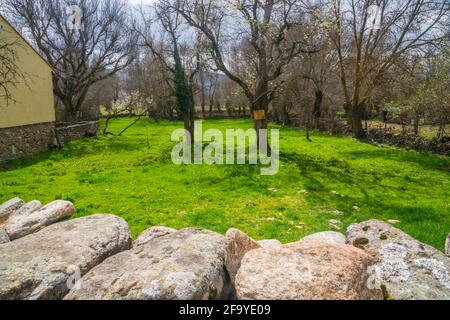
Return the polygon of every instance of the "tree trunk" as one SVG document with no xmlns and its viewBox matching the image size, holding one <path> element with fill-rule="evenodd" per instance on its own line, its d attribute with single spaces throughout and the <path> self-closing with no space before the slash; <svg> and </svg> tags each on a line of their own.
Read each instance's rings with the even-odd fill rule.
<svg viewBox="0 0 450 320">
<path fill-rule="evenodd" d="M 323 93 L 321 90 L 317 90 L 316 92 L 315 90 L 315 100 L 314 104 L 313 115 L 314 119 L 319 119 L 321 116 L 321 111 L 323 100 Z"/>
<path fill-rule="evenodd" d="M 213 112 L 214 104 L 213 100 L 210 100 L 209 111 L 209 115 L 211 119 Z"/>
<path fill-rule="evenodd" d="M 78 121 L 78 112 L 74 110 L 69 110 L 67 114 L 67 118 L 68 122 L 73 123 L 79 122 Z"/>
<path fill-rule="evenodd" d="M 288 107 L 284 104 L 283 103 L 282 112 L 282 121 L 283 125 L 289 125 L 291 122 Z"/>
<path fill-rule="evenodd" d="M 202 114 L 202 118 L 205 119 L 206 115 L 205 109 L 206 105 L 206 104 L 203 100 L 201 106 Z"/>
<path fill-rule="evenodd" d="M 260 144 L 262 141 L 261 139 L 264 137 L 260 131 L 261 130 L 267 130 L 268 128 L 268 116 L 269 102 L 266 98 L 262 98 L 253 106 L 252 111 L 254 112 L 253 116 L 254 120 L 254 127 L 256 132 L 257 138 L 257 145 L 259 149 Z M 268 135 L 266 135 L 266 141 L 263 142 L 268 146 Z M 255 117 L 255 112 L 256 112 L 260 113 L 256 119 Z"/>
<path fill-rule="evenodd" d="M 204 74 L 203 69 L 200 74 L 201 88 L 201 102 L 202 118 L 205 119 L 206 113 L 205 115 L 206 100 L 205 85 Z"/>
<path fill-rule="evenodd" d="M 194 137 L 195 131 L 195 106 L 194 101 L 191 107 L 189 116 L 190 122 L 190 126 L 189 130 L 191 137 L 191 143 L 193 147 L 194 145 L 194 141 L 195 135 Z"/>
<path fill-rule="evenodd" d="M 417 136 L 419 135 L 419 128 L 420 120 L 420 116 L 416 115 L 414 118 L 413 123 L 414 131 L 414 135 Z"/>
<path fill-rule="evenodd" d="M 256 132 L 257 140 L 257 148 L 258 150 L 260 146 L 263 138 L 262 132 L 259 130 L 267 130 L 268 126 L 267 118 L 262 120 L 254 120 L 254 127 Z M 268 146 L 268 134 L 264 143 Z"/>
<path fill-rule="evenodd" d="M 348 112 L 347 116 L 350 121 L 349 125 L 351 126 L 352 130 L 353 136 L 358 139 L 363 139 L 366 137 L 366 133 L 363 127 L 362 120 L 362 108 L 359 106 L 348 105 Z"/>
<path fill-rule="evenodd" d="M 184 111 L 183 116 L 184 128 L 190 135 L 191 146 L 195 145 L 194 144 L 194 125 L 193 125 L 191 113 L 193 113 L 189 110 L 185 112 Z"/>
</svg>

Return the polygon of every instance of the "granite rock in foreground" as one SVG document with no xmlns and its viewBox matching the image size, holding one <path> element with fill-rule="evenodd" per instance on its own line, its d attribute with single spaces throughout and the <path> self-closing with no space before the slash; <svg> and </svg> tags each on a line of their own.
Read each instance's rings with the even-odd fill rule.
<svg viewBox="0 0 450 320">
<path fill-rule="evenodd" d="M 400 230 L 387 223 L 375 219 L 358 224 L 351 225 L 348 230 L 347 239 L 350 244 L 378 255 L 378 261 L 375 266 L 375 270 L 380 276 L 382 284 L 386 286 L 387 291 L 392 298 L 399 300 L 423 300 L 450 299 L 450 258 L 431 246 L 419 242 Z"/>
<path fill-rule="evenodd" d="M 94 215 L 88 217 L 66 221 L 45 228 L 39 232 L 0 246 L 0 300 L 34 299 L 62 299 L 69 291 L 69 287 L 76 286 L 80 277 L 108 257 L 121 251 L 129 249 L 131 245 L 131 237 L 127 223 L 121 218 L 111 215 Z"/>
<path fill-rule="evenodd" d="M 64 298 L 68 300 L 181 300 L 226 299 L 232 297 L 233 293 L 230 279 L 224 266 L 225 258 L 225 238 L 221 235 L 208 230 L 196 229 L 185 229 L 175 233 L 154 239 L 145 244 L 111 257 L 85 275 L 82 279 L 82 284 L 80 288 L 75 288 Z"/>
<path fill-rule="evenodd" d="M 236 278 L 236 291 L 238 299 L 247 300 L 373 300 L 384 299 L 381 290 L 370 286 L 370 274 L 369 269 L 373 262 L 373 257 L 362 250 L 346 245 L 340 245 L 317 242 L 296 246 L 295 250 L 287 248 L 267 248 L 254 250 L 246 254 L 242 262 L 241 267 Z"/>
</svg>

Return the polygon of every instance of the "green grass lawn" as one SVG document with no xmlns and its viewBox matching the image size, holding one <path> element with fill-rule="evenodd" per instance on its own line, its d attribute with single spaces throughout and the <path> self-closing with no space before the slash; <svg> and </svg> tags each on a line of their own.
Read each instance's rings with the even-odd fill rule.
<svg viewBox="0 0 450 320">
<path fill-rule="evenodd" d="M 45 203 L 59 198 L 73 201 L 77 208 L 77 217 L 98 213 L 112 213 L 127 219 L 134 237 L 149 226 L 162 225 L 175 228 L 202 227 L 223 233 L 233 226 L 240 229 L 257 239 L 277 238 L 283 242 L 291 242 L 311 233 L 330 229 L 327 221 L 334 218 L 343 222 L 343 233 L 349 224 L 375 218 L 383 220 L 396 219 L 401 221 L 398 227 L 421 241 L 443 250 L 445 238 L 450 231 L 450 159 L 389 147 L 364 144 L 347 137 L 316 134 L 312 136 L 313 142 L 307 142 L 302 132 L 293 128 L 280 128 L 281 149 L 280 172 L 275 176 L 261 176 L 258 167 L 247 165 L 241 166 L 173 165 L 170 154 L 174 143 L 169 140 L 173 130 L 182 127 L 180 122 L 164 122 L 157 124 L 142 120 L 122 137 L 103 136 L 70 143 L 62 150 L 50 152 L 39 156 L 0 165 L 0 203 L 16 196 L 28 200 L 38 199 Z M 203 128 L 251 128 L 251 121 L 206 121 Z M 122 119 L 112 122 L 112 130 L 118 131 L 129 123 L 131 119 Z M 329 212 L 336 210 L 345 212 L 344 216 L 338 217 Z M 352 211 L 353 206 L 361 207 L 359 212 Z M 276 188 L 278 192 L 270 192 L 269 188 Z M 338 195 L 330 193 L 337 190 Z"/>
</svg>

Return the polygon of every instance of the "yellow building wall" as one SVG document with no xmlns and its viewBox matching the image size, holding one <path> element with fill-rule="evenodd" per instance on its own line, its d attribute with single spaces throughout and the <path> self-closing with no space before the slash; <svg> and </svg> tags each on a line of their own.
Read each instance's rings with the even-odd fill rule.
<svg viewBox="0 0 450 320">
<path fill-rule="evenodd" d="M 51 122 L 55 121 L 55 115 L 52 76 L 52 71 L 50 67 L 30 46 L 0 15 L 0 38 L 10 40 L 14 39 L 21 45 L 16 46 L 16 50 L 18 58 L 17 64 L 26 78 L 26 83 L 20 78 L 16 86 L 11 88 L 12 97 L 16 101 L 12 101 L 7 104 L 5 99 L 0 97 L 0 128 L 6 128 L 33 124 Z"/>
</svg>

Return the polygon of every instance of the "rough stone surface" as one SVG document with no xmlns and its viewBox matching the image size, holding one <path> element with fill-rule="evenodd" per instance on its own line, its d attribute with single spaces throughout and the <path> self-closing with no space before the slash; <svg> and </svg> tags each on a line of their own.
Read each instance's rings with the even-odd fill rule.
<svg viewBox="0 0 450 320">
<path fill-rule="evenodd" d="M 445 252 L 447 256 L 450 256 L 450 233 L 447 237 L 445 244 Z"/>
<path fill-rule="evenodd" d="M 131 248 L 131 237 L 127 223 L 121 218 L 110 215 L 94 215 L 85 218 L 75 219 L 55 224 L 44 229 L 39 232 L 0 246 L 0 300 L 19 299 L 62 299 L 72 286 L 78 284 L 77 275 L 83 275 L 106 258 L 119 252 Z"/>
<path fill-rule="evenodd" d="M 42 203 L 39 201 L 35 200 L 25 204 L 17 210 L 10 216 L 9 220 L 13 219 L 20 216 L 26 216 L 30 215 L 39 210 L 42 208 Z"/>
<path fill-rule="evenodd" d="M 95 136 L 99 127 L 99 122 L 85 122 L 61 126 L 61 124 L 55 125 L 55 122 L 41 123 L 29 125 L 7 128 L 0 128 L 0 162 L 12 160 L 34 155 L 47 151 L 52 147 L 62 147 L 66 143 L 70 141 Z"/>
<path fill-rule="evenodd" d="M 291 248 L 295 249 L 297 246 L 313 242 L 318 242 L 334 244 L 340 244 L 345 245 L 346 243 L 346 236 L 341 233 L 332 231 L 328 231 L 324 232 L 321 232 L 310 235 L 303 238 L 300 241 L 293 243 L 285 245 L 285 247 Z"/>
<path fill-rule="evenodd" d="M 286 248 L 268 248 L 253 250 L 246 254 L 243 260 L 236 279 L 236 291 L 238 299 L 249 300 L 344 300 L 362 300 L 383 299 L 382 291 L 378 289 L 369 289 L 368 283 L 370 276 L 368 269 L 373 262 L 373 257 L 364 251 L 348 245 L 341 245 L 321 243 L 317 242 L 306 244 L 294 250 Z"/>
<path fill-rule="evenodd" d="M 70 218 L 75 211 L 75 208 L 71 202 L 60 200 L 58 200 L 51 203 L 37 211 L 35 211 L 30 214 L 24 214 L 14 215 L 7 223 L 5 227 L 11 241 L 15 240 L 36 232 L 47 226 L 60 221 Z"/>
<path fill-rule="evenodd" d="M 387 223 L 375 220 L 349 226 L 347 237 L 349 243 L 379 255 L 379 260 L 375 266 L 378 273 L 389 294 L 395 299 L 402 300 L 419 300 L 450 299 L 450 259 L 441 252 L 432 247 L 418 241 Z"/>
<path fill-rule="evenodd" d="M 168 235 L 177 232 L 177 230 L 165 227 L 157 226 L 148 229 L 142 232 L 138 238 L 134 241 L 133 246 L 133 247 L 137 247 L 145 244 L 149 242 L 154 239 Z"/>
<path fill-rule="evenodd" d="M 78 140 L 84 138 L 96 136 L 99 129 L 99 121 L 90 121 L 88 122 L 84 122 L 62 126 L 58 125 L 56 129 L 58 140 L 59 146 L 64 146 L 64 144 L 74 140 Z"/>
<path fill-rule="evenodd" d="M 10 240 L 8 235 L 5 230 L 0 228 L 0 244 L 2 244 L 10 242 Z"/>
<path fill-rule="evenodd" d="M 146 244 L 111 257 L 88 273 L 82 280 L 82 288 L 75 288 L 64 298 L 68 300 L 89 300 L 93 299 L 108 300 L 127 300 L 131 299 L 144 300 L 174 300 L 221 299 L 228 298 L 232 293 L 230 280 L 224 266 L 225 254 L 225 237 L 210 231 L 198 229 L 185 229 L 172 234 L 154 239 Z"/>
<path fill-rule="evenodd" d="M 12 214 L 26 203 L 21 199 L 19 198 L 14 198 L 0 205 L 0 225 L 6 221 L 10 216 Z"/>
<path fill-rule="evenodd" d="M 256 249 L 261 248 L 260 244 L 241 231 L 236 229 L 231 229 L 227 231 L 225 236 L 226 240 L 226 256 L 225 265 L 227 269 L 231 279 L 234 282 L 237 273 L 241 265 L 241 261 L 247 252 Z"/>
<path fill-rule="evenodd" d="M 53 144 L 54 138 L 55 122 L 50 122 L 48 123 L 43 123 L 7 128 L 0 128 L 0 162 L 38 154 L 49 150 L 49 146 Z"/>
<path fill-rule="evenodd" d="M 281 247 L 282 245 L 282 244 L 279 240 L 271 239 L 269 240 L 264 240 L 258 241 L 258 242 L 262 248 L 274 248 Z"/>
</svg>

